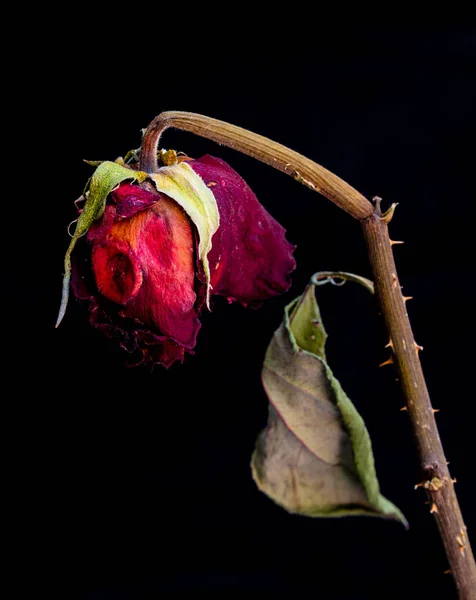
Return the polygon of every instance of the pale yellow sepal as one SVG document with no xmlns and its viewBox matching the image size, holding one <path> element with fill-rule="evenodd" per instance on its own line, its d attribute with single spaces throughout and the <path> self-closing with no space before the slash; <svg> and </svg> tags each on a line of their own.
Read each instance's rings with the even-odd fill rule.
<svg viewBox="0 0 476 600">
<path fill-rule="evenodd" d="M 212 247 L 212 238 L 219 226 L 220 221 L 217 203 L 212 191 L 208 188 L 203 180 L 186 162 L 160 168 L 158 172 L 149 175 L 157 190 L 167 195 L 177 202 L 185 211 L 197 228 L 199 236 L 199 258 L 202 263 L 207 285 L 206 304 L 209 309 L 210 291 L 210 270 L 207 256 Z"/>
</svg>

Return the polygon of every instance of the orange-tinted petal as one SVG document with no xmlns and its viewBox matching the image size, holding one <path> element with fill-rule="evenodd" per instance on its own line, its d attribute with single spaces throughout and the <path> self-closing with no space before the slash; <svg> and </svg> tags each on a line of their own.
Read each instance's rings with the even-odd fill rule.
<svg viewBox="0 0 476 600">
<path fill-rule="evenodd" d="M 94 323 L 100 327 L 102 321 L 110 321 L 106 326 L 119 328 L 127 333 L 128 339 L 132 335 L 143 352 L 145 360 L 170 364 L 177 359 L 183 359 L 184 350 L 193 349 L 200 325 L 196 311 L 194 238 L 192 227 L 186 215 L 176 203 L 164 196 L 159 196 L 146 191 L 142 194 L 133 188 L 134 199 L 148 194 L 152 196 L 149 206 L 125 218 L 117 215 L 117 205 L 108 205 L 102 220 L 91 228 L 87 238 L 92 245 L 92 267 L 100 296 L 96 296 L 97 308 L 95 316 L 99 316 L 109 307 L 109 315 L 115 314 L 113 320 L 102 317 Z M 120 306 L 106 307 L 102 297 Z M 162 347 L 169 340 L 167 353 Z M 120 186 L 134 188 L 138 186 Z"/>
</svg>

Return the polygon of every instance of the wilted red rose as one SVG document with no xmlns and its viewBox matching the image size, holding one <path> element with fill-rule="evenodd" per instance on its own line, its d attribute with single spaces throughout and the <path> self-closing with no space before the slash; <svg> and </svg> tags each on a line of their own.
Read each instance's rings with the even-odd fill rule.
<svg viewBox="0 0 476 600">
<path fill-rule="evenodd" d="M 207 254 L 209 279 L 198 251 L 199 238 L 196 226 L 182 207 L 168 195 L 155 189 L 150 180 L 140 184 L 123 183 L 108 195 L 103 216 L 89 227 L 86 240 L 89 248 L 86 259 L 77 258 L 73 263 L 72 286 L 77 297 L 90 300 L 91 323 L 111 337 L 119 338 L 121 345 L 130 352 L 137 351 L 139 363 L 170 365 L 177 360 L 183 361 L 185 352 L 192 352 L 200 326 L 199 315 L 209 295 L 221 295 L 245 305 L 258 303 L 287 290 L 290 285 L 290 274 L 294 269 L 293 247 L 285 238 L 285 231 L 262 206 L 244 180 L 225 161 L 209 156 L 186 162 L 213 193 L 218 210 L 220 223 L 211 240 L 212 245 Z"/>
</svg>

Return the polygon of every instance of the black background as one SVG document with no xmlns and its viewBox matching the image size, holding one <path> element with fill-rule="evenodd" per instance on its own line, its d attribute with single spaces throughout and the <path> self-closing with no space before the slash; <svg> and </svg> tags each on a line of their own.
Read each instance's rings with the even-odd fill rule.
<svg viewBox="0 0 476 600">
<path fill-rule="evenodd" d="M 367 196 L 380 195 L 386 206 L 399 202 L 390 230 L 392 238 L 406 241 L 394 250 L 404 294 L 415 298 L 407 305 L 417 341 L 424 346 L 422 361 L 445 449 L 470 535 L 474 539 L 476 527 L 474 468 L 474 338 L 474 161 L 476 36 L 470 28 L 354 28 L 325 36 L 323 24 L 318 36 L 292 42 L 278 35 L 271 46 L 255 44 L 256 31 L 239 37 L 227 47 L 216 37 L 187 44 L 180 37 L 171 45 L 161 37 L 146 55 L 140 44 L 108 34 L 106 52 L 94 54 L 87 41 L 101 32 L 93 28 L 72 39 L 68 31 L 44 37 L 41 54 L 32 58 L 34 132 L 30 147 L 38 172 L 34 190 L 30 181 L 21 182 L 28 240 L 14 275 L 16 319 L 14 442 L 9 452 L 18 482 L 15 552 L 23 565 L 19 586 L 31 582 L 40 594 L 92 600 L 192 597 L 243 597 L 257 590 L 264 597 L 303 598 L 403 598 L 425 593 L 444 598 L 456 597 L 444 553 L 423 492 L 412 488 L 419 480 L 418 460 L 393 367 L 377 368 L 387 357 L 387 337 L 373 299 L 358 286 L 319 287 L 318 298 L 329 335 L 327 358 L 366 422 L 372 439 L 382 493 L 397 504 L 410 522 L 410 531 L 393 522 L 363 518 L 315 520 L 289 515 L 257 491 L 248 466 L 256 437 L 267 421 L 267 401 L 259 380 L 264 352 L 286 304 L 302 291 L 310 275 L 317 270 L 342 269 L 371 276 L 359 224 L 325 199 L 271 168 L 191 134 L 168 130 L 162 144 L 197 157 L 208 152 L 228 161 L 248 182 L 266 208 L 287 228 L 289 240 L 296 244 L 297 267 L 290 292 L 253 311 L 216 299 L 212 313 L 204 315 L 195 355 L 168 370 L 125 369 L 125 353 L 89 326 L 86 306 L 72 300 L 61 328 L 53 329 L 60 298 L 67 225 L 75 216 L 73 204 L 92 170 L 81 159 L 113 159 L 140 145 L 140 131 L 162 110 L 188 110 L 228 121 L 275 139 L 326 166 Z"/>
</svg>

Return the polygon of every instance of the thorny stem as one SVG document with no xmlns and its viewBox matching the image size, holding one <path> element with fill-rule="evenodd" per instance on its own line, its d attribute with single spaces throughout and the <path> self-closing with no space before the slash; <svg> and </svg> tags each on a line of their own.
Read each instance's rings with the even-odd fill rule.
<svg viewBox="0 0 476 600">
<path fill-rule="evenodd" d="M 373 214 L 362 222 L 363 229 L 373 273 L 376 293 L 390 338 L 389 345 L 393 355 L 385 364 L 395 363 L 406 400 L 404 410 L 408 411 L 418 448 L 423 475 L 422 482 L 416 486 L 425 488 L 429 498 L 430 510 L 434 515 L 443 541 L 450 566 L 461 599 L 472 600 L 476 599 L 476 566 L 460 508 L 458 502 L 439 435 L 429 395 L 419 357 L 420 346 L 415 342 L 405 305 L 408 298 L 403 297 L 399 282 L 388 231 L 389 216 L 382 215 L 380 208 L 380 199 L 376 198 L 376 205 Z"/>
<path fill-rule="evenodd" d="M 264 137 L 221 121 L 192 113 L 172 111 L 162 113 L 153 120 L 145 132 L 141 149 L 140 168 L 149 173 L 157 170 L 157 149 L 161 134 L 170 127 L 188 131 L 240 151 L 266 163 L 288 174 L 311 189 L 322 194 L 352 216 L 361 221 L 374 277 L 375 290 L 390 337 L 389 346 L 394 357 L 388 361 L 396 364 L 406 401 L 405 407 L 410 417 L 417 444 L 423 476 L 420 486 L 427 491 L 430 502 L 430 510 L 436 519 L 459 595 L 460 600 L 476 600 L 476 566 L 435 421 L 434 414 L 418 354 L 419 348 L 415 342 L 405 305 L 406 299 L 402 296 L 387 226 L 392 217 L 395 204 L 383 216 L 380 209 L 380 199 L 376 199 L 375 208 L 366 198 L 337 176 L 302 155 Z"/>
</svg>

